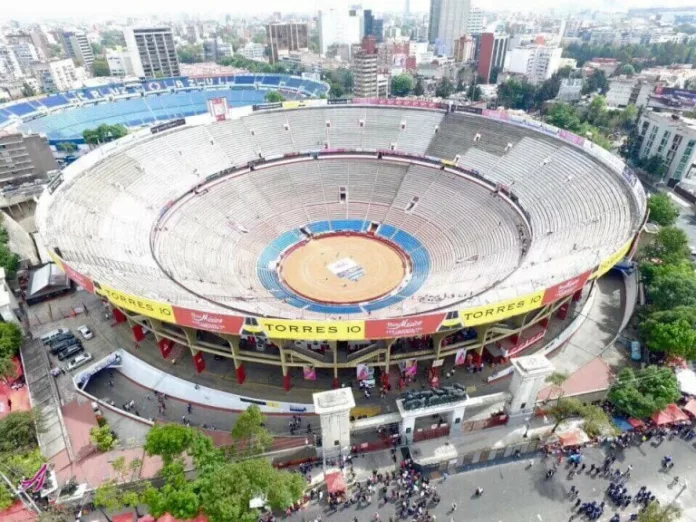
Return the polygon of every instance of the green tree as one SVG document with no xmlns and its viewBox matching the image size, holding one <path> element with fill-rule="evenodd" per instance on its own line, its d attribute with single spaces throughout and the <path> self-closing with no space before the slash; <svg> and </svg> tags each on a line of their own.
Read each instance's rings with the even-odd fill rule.
<svg viewBox="0 0 696 522">
<path fill-rule="evenodd" d="M 424 88 L 422 78 L 418 77 L 413 92 L 414 96 L 423 96 L 425 91 Z"/>
<path fill-rule="evenodd" d="M 630 64 L 626 64 L 621 67 L 620 72 L 621 74 L 629 76 L 633 76 L 636 72 L 634 66 Z"/>
<path fill-rule="evenodd" d="M 10 412 L 0 420 L 0 454 L 4 453 L 13 452 L 24 449 L 31 449 L 36 447 L 38 443 L 37 438 L 37 424 L 40 429 L 41 423 L 38 419 L 38 414 L 36 410 L 21 412 Z"/>
<path fill-rule="evenodd" d="M 49 59 L 62 57 L 63 53 L 63 49 L 61 45 L 57 44 L 48 44 L 49 58 Z"/>
<path fill-rule="evenodd" d="M 447 98 L 453 94 L 454 90 L 454 86 L 449 78 L 443 77 L 438 83 L 436 87 L 435 94 L 436 97 Z"/>
<path fill-rule="evenodd" d="M 92 42 L 91 45 L 92 50 L 95 57 L 100 56 L 102 55 L 104 51 L 102 46 L 101 44 L 96 42 Z"/>
<path fill-rule="evenodd" d="M 580 119 L 574 107 L 566 103 L 562 103 L 558 102 L 551 105 L 548 110 L 545 117 L 546 122 L 559 128 L 569 130 L 576 133 L 580 131 L 581 125 Z"/>
<path fill-rule="evenodd" d="M 126 135 L 128 131 L 124 125 L 120 124 L 111 125 L 107 124 L 102 124 L 94 129 L 85 129 L 83 132 L 83 137 L 86 143 L 92 145 L 97 145 L 116 140 Z"/>
<path fill-rule="evenodd" d="M 590 404 L 585 404 L 580 412 L 583 419 L 583 430 L 591 437 L 596 437 L 602 435 L 616 434 L 618 431 L 616 427 L 608 415 L 601 407 Z"/>
<path fill-rule="evenodd" d="M 658 155 L 654 155 L 646 159 L 644 159 L 640 162 L 639 166 L 654 178 L 658 180 L 662 180 L 667 172 L 667 166 L 664 161 L 662 157 Z"/>
<path fill-rule="evenodd" d="M 674 504 L 663 505 L 653 502 L 648 505 L 647 509 L 639 511 L 637 522 L 676 522 L 682 519 L 682 510 Z"/>
<path fill-rule="evenodd" d="M 169 424 L 157 424 L 148 432 L 144 449 L 150 455 L 156 455 L 160 456 L 165 464 L 171 463 L 175 458 L 180 456 L 189 449 L 194 438 L 194 430 L 188 427 L 178 424 L 171 423 Z"/>
<path fill-rule="evenodd" d="M 286 100 L 284 96 L 277 91 L 268 91 L 265 96 L 265 100 L 270 103 L 273 103 L 282 102 Z"/>
<path fill-rule="evenodd" d="M 497 81 L 500 71 L 501 73 L 501 68 L 499 67 L 492 67 L 491 70 L 488 83 L 493 84 L 497 83 Z"/>
<path fill-rule="evenodd" d="M 202 45 L 185 45 L 177 48 L 177 57 L 181 63 L 198 63 L 204 61 L 204 54 Z"/>
<path fill-rule="evenodd" d="M 604 71 L 599 69 L 593 69 L 591 74 L 584 83 L 582 91 L 583 94 L 588 94 L 594 92 L 606 93 L 609 87 L 609 83 L 606 75 Z"/>
<path fill-rule="evenodd" d="M 19 267 L 20 261 L 19 256 L 15 253 L 12 252 L 6 244 L 0 244 L 0 267 L 4 268 L 7 277 L 10 279 L 14 278 Z M 13 324 L 12 322 L 7 324 Z M 2 341 L 0 337 L 0 343 Z M 1 331 L 0 335 L 2 335 Z M 1 352 L 1 345 L 0 350 Z"/>
<path fill-rule="evenodd" d="M 669 226 L 674 225 L 680 213 L 679 206 L 671 199 L 667 193 L 663 192 L 660 192 L 651 196 L 648 201 L 648 206 L 650 213 L 650 221 L 658 224 L 662 226 Z"/>
<path fill-rule="evenodd" d="M 607 104 L 605 96 L 600 95 L 593 98 L 593 99 L 589 105 L 586 118 L 589 123 L 596 126 L 601 126 L 605 122 L 607 111 Z"/>
<path fill-rule="evenodd" d="M 24 82 L 22 86 L 21 92 L 23 97 L 32 97 L 36 95 L 37 94 L 33 87 L 26 82 Z"/>
<path fill-rule="evenodd" d="M 77 150 L 77 146 L 74 143 L 70 142 L 61 142 L 56 145 L 57 150 L 63 152 L 67 154 L 71 154 L 75 152 Z"/>
<path fill-rule="evenodd" d="M 682 230 L 673 226 L 668 226 L 660 229 L 651 242 L 644 247 L 644 257 L 659 259 L 666 263 L 675 263 L 689 258 L 690 252 L 688 238 Z"/>
<path fill-rule="evenodd" d="M 95 57 L 92 67 L 93 69 L 93 73 L 95 77 L 107 77 L 111 75 L 110 69 L 107 62 L 106 58 Z"/>
<path fill-rule="evenodd" d="M 550 415 L 554 418 L 555 424 L 551 432 L 554 433 L 561 423 L 565 420 L 572 417 L 581 416 L 583 409 L 583 404 L 578 399 L 572 398 L 561 398 L 555 403 L 549 411 Z"/>
<path fill-rule="evenodd" d="M 114 448 L 118 443 L 118 441 L 107 422 L 103 426 L 90 428 L 90 439 L 96 446 L 99 451 L 105 452 Z"/>
<path fill-rule="evenodd" d="M 19 353 L 19 349 L 22 342 L 22 332 L 18 325 L 14 323 L 0 323 L 0 357 L 4 357 L 11 358 L 15 356 Z M 0 265 L 2 265 L 2 261 L 0 259 Z"/>
<path fill-rule="evenodd" d="M 407 96 L 413 88 L 413 79 L 411 75 L 407 74 L 400 74 L 392 78 L 391 85 L 391 92 L 393 96 L 400 97 Z"/>
<path fill-rule="evenodd" d="M 17 375 L 16 366 L 13 359 L 6 357 L 0 357 L 0 380 L 7 379 L 15 378 Z"/>
<path fill-rule="evenodd" d="M 557 403 L 563 396 L 563 391 L 562 386 L 568 378 L 569 374 L 565 372 L 554 372 L 547 376 L 545 381 L 553 386 L 558 393 Z"/>
<path fill-rule="evenodd" d="M 94 492 L 93 501 L 96 507 L 102 508 L 108 511 L 115 511 L 123 506 L 119 486 L 115 480 L 108 480 L 100 485 Z"/>
<path fill-rule="evenodd" d="M 534 106 L 536 87 L 525 80 L 522 81 L 512 78 L 500 84 L 499 83 L 497 90 L 498 104 L 511 109 L 518 109 L 528 111 Z"/>
<path fill-rule="evenodd" d="M 663 311 L 672 309 L 681 306 L 696 306 L 696 277 L 692 273 L 688 278 L 684 278 L 673 272 L 668 272 L 654 278 L 647 288 L 648 299 L 651 305 L 657 310 Z"/>
<path fill-rule="evenodd" d="M 123 32 L 119 30 L 110 30 L 101 32 L 101 40 L 100 42 L 103 47 L 113 48 L 124 47 L 126 46 L 125 39 Z"/>
<path fill-rule="evenodd" d="M 236 445 L 236 449 L 238 453 L 242 452 L 248 455 L 263 453 L 266 449 L 270 447 L 273 441 L 273 437 L 269 431 L 265 428 L 265 418 L 260 409 L 257 405 L 251 405 L 238 417 L 232 429 L 231 434 Z"/>
<path fill-rule="evenodd" d="M 682 306 L 670 310 L 654 312 L 641 322 L 639 328 L 641 338 L 647 347 L 651 350 L 682 357 L 688 360 L 696 359 L 696 308 Z"/>
<path fill-rule="evenodd" d="M 630 416 L 640 419 L 649 417 L 654 413 L 663 409 L 669 404 L 678 400 L 681 396 L 678 382 L 674 373 L 670 368 L 649 366 L 636 374 L 631 368 L 625 368 L 620 372 L 616 381 L 609 390 L 608 398 L 618 410 Z"/>
</svg>

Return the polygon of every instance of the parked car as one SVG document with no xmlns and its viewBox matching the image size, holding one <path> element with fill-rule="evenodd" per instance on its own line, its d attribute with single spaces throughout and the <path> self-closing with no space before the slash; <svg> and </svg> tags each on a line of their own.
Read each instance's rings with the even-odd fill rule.
<svg viewBox="0 0 696 522">
<path fill-rule="evenodd" d="M 57 336 L 56 336 L 48 342 L 48 346 L 53 346 L 60 343 L 74 338 L 74 336 L 72 333 L 68 332 L 68 333 L 61 334 Z"/>
<path fill-rule="evenodd" d="M 41 336 L 40 339 L 44 344 L 48 344 L 51 340 L 60 335 L 70 333 L 69 329 L 63 328 L 59 328 L 52 331 L 46 333 Z"/>
<path fill-rule="evenodd" d="M 84 350 L 83 346 L 80 344 L 75 344 L 68 347 L 62 351 L 58 355 L 58 359 L 62 361 Z"/>
<path fill-rule="evenodd" d="M 51 354 L 56 355 L 63 351 L 71 346 L 76 345 L 76 344 L 81 346 L 81 341 L 75 338 L 67 340 L 52 346 L 51 346 L 50 350 Z"/>
<path fill-rule="evenodd" d="M 72 370 L 92 360 L 92 356 L 89 352 L 85 352 L 72 359 L 68 364 L 68 370 Z"/>
<path fill-rule="evenodd" d="M 93 339 L 94 335 L 90 328 L 85 325 L 82 325 L 77 328 L 78 331 L 82 336 L 85 340 Z"/>
</svg>

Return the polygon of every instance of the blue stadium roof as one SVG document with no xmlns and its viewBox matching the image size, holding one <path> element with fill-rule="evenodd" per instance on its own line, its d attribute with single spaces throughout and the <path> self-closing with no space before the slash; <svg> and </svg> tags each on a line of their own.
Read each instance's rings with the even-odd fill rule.
<svg viewBox="0 0 696 522">
<path fill-rule="evenodd" d="M 288 98 L 315 97 L 327 94 L 329 86 L 322 82 L 284 75 L 242 74 L 243 75 L 196 78 L 180 77 L 110 84 L 93 88 L 84 88 L 30 100 L 20 100 L 0 107 L 0 127 L 21 121 L 20 128 L 25 131 L 45 133 L 52 143 L 67 141 L 82 142 L 82 130 L 104 123 L 139 126 L 207 112 L 207 99 L 226 96 L 229 107 L 263 103 L 266 89 L 281 89 Z"/>
</svg>

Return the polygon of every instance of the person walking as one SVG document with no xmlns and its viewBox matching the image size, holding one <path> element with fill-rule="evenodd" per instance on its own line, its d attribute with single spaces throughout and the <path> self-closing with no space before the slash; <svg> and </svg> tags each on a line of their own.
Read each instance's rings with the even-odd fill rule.
<svg viewBox="0 0 696 522">
<path fill-rule="evenodd" d="M 455 512 L 457 508 L 457 504 L 456 501 L 453 501 L 451 505 L 451 513 L 453 513 Z"/>
</svg>

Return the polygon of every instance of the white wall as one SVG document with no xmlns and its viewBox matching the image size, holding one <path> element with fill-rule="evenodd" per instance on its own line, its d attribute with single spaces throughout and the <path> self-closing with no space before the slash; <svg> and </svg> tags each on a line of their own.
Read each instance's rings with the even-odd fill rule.
<svg viewBox="0 0 696 522">
<path fill-rule="evenodd" d="M 213 408 L 218 408 L 226 410 L 245 410 L 250 404 L 257 404 L 264 413 L 314 413 L 314 404 L 309 404 L 269 401 L 259 401 L 266 404 L 260 404 L 257 399 L 247 398 L 256 402 L 245 402 L 243 396 L 202 386 L 196 389 L 195 383 L 170 375 L 152 366 L 123 350 L 118 350 L 121 360 L 121 366 L 117 367 L 122 374 L 146 388 L 165 394 L 171 397 Z M 89 371 L 93 367 L 99 364 L 99 361 L 77 374 L 79 375 Z"/>
</svg>

